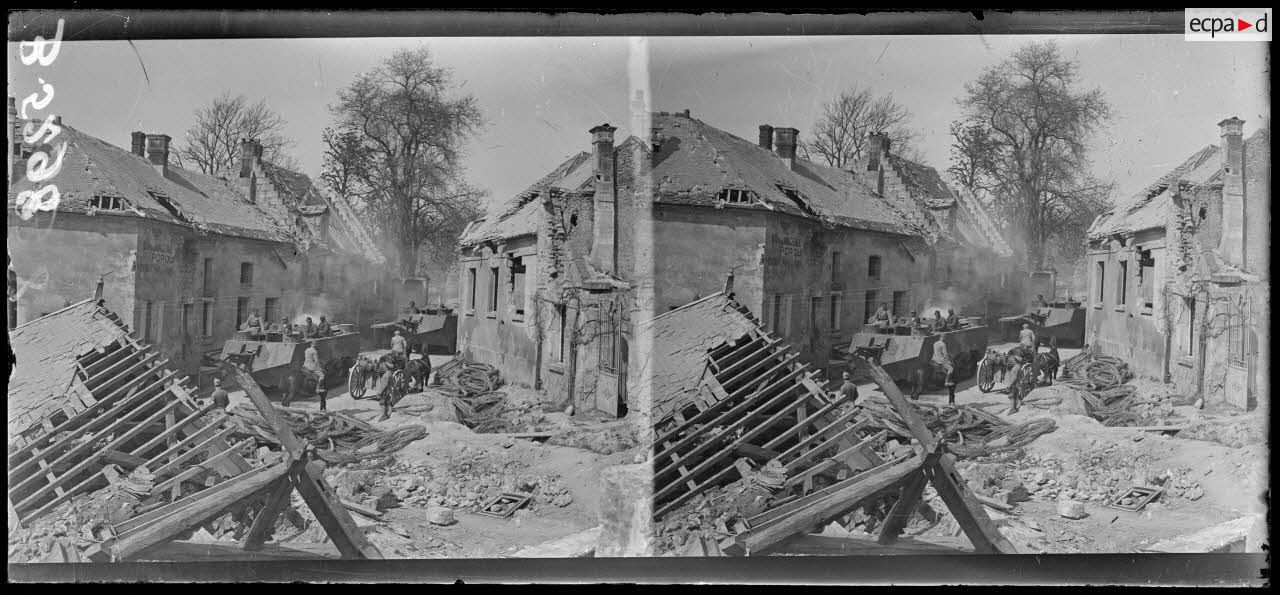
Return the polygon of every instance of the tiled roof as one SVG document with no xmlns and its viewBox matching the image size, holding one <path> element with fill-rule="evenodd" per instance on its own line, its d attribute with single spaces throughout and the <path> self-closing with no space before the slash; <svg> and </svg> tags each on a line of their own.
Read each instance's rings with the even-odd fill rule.
<svg viewBox="0 0 1280 595">
<path fill-rule="evenodd" d="M 92 213 L 96 216 L 143 217 L 186 226 L 201 231 L 273 241 L 290 241 L 292 236 L 290 224 L 250 203 L 226 182 L 218 178 L 169 165 L 168 176 L 163 176 L 145 158 L 86 134 L 64 124 L 59 140 L 66 139 L 67 148 L 62 167 L 58 174 L 46 182 L 32 183 L 24 177 L 10 187 L 7 206 L 12 212 L 17 195 L 24 190 L 40 188 L 49 183 L 56 184 L 61 196 L 58 212 Z M 99 210 L 91 206 L 90 201 L 97 195 L 123 198 L 127 204 L 126 210 Z"/>
<path fill-rule="evenodd" d="M 1118 201 L 1115 207 L 1097 218 L 1088 231 L 1089 239 L 1101 239 L 1113 234 L 1131 233 L 1165 226 L 1167 218 L 1173 207 L 1171 192 L 1179 181 L 1185 181 L 1198 185 L 1220 181 L 1222 174 L 1221 148 L 1217 145 L 1209 145 L 1198 151 L 1143 190 L 1126 200 Z M 1246 174 L 1260 172 L 1269 161 L 1269 128 L 1256 131 L 1245 140 Z"/>
<path fill-rule="evenodd" d="M 927 208 L 946 208 L 952 206 L 955 202 L 955 196 L 935 168 L 914 162 L 897 155 L 888 154 L 887 157 L 890 164 L 897 173 L 910 194 L 923 206 Z"/>
<path fill-rule="evenodd" d="M 343 198 L 322 192 L 316 187 L 311 178 L 304 174 L 283 168 L 262 159 L 260 165 L 264 174 L 286 204 L 303 216 L 304 222 L 313 237 L 317 237 L 319 232 L 319 216 L 326 212 L 330 213 L 329 227 L 331 248 L 336 251 L 364 257 L 374 264 L 385 263 L 385 257 L 372 239 L 372 234 L 352 205 Z"/>
<path fill-rule="evenodd" d="M 706 355 L 709 350 L 727 341 L 735 340 L 759 328 L 746 309 L 730 299 L 721 291 L 637 324 L 636 334 L 651 332 L 652 349 L 641 365 L 632 390 L 650 391 L 652 407 L 651 418 L 656 421 L 671 413 L 677 405 L 689 402 L 688 395 L 697 391 L 706 363 Z"/>
<path fill-rule="evenodd" d="M 10 376 L 7 401 L 8 431 L 10 440 L 72 400 L 79 401 L 77 396 L 67 392 L 74 377 L 77 358 L 97 348 L 104 348 L 126 336 L 129 330 L 95 300 L 89 299 L 29 322 L 9 331 L 9 339 L 16 361 Z M 83 405 L 72 403 L 74 410 L 83 409 Z"/>
<path fill-rule="evenodd" d="M 723 188 L 753 191 L 761 202 L 753 207 L 767 209 L 825 221 L 835 225 L 907 235 L 917 232 L 901 211 L 850 173 L 797 158 L 791 170 L 773 151 L 684 115 L 659 113 L 653 116 L 653 127 L 659 130 L 663 140 L 653 158 L 652 176 L 656 201 L 713 206 L 720 204 L 716 196 Z M 803 206 L 796 203 L 779 186 L 798 191 Z"/>
<path fill-rule="evenodd" d="M 591 180 L 590 153 L 580 152 L 567 160 L 534 184 L 510 199 L 499 204 L 491 204 L 489 211 L 484 218 L 471 222 L 458 240 L 461 245 L 472 245 L 486 241 L 508 239 L 536 233 L 542 212 L 540 197 L 542 193 L 552 188 L 573 191 L 586 186 Z"/>
</svg>

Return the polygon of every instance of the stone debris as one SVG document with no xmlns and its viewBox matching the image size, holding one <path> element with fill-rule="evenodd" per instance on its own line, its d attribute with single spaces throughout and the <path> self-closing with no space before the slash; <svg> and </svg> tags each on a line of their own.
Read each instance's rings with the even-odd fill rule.
<svg viewBox="0 0 1280 595">
<path fill-rule="evenodd" d="M 1087 516 L 1083 502 L 1076 500 L 1066 498 L 1058 500 L 1057 509 L 1059 515 L 1065 518 L 1072 519 L 1080 519 Z"/>
<path fill-rule="evenodd" d="M 455 523 L 454 510 L 443 506 L 432 506 L 427 509 L 427 520 L 434 525 L 447 526 Z"/>
</svg>

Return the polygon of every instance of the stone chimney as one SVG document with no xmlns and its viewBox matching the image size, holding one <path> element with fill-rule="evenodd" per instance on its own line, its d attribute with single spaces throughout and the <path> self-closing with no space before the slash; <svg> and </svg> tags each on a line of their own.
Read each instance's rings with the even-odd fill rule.
<svg viewBox="0 0 1280 595">
<path fill-rule="evenodd" d="M 887 136 L 880 132 L 873 132 L 868 134 L 867 157 L 867 165 L 865 169 L 864 181 L 870 186 L 875 189 L 878 194 L 884 195 L 884 173 L 890 142 Z"/>
<path fill-rule="evenodd" d="M 725 295 L 729 295 L 733 293 L 734 281 L 735 274 L 732 268 L 728 273 L 725 284 L 724 291 Z"/>
<path fill-rule="evenodd" d="M 771 125 L 765 124 L 759 125 L 759 139 L 758 143 L 760 147 L 770 151 L 773 151 L 773 137 L 774 129 Z"/>
<path fill-rule="evenodd" d="M 798 130 L 794 128 L 774 128 L 775 136 L 776 152 L 786 165 L 788 169 L 794 169 L 794 164 L 796 153 L 796 139 L 798 135 Z"/>
<path fill-rule="evenodd" d="M 145 148 L 147 134 L 138 130 L 131 133 L 131 154 L 146 158 Z"/>
<path fill-rule="evenodd" d="M 259 166 L 262 153 L 262 146 L 260 142 L 255 139 L 241 139 L 241 159 L 240 178 L 250 178 L 253 171 Z"/>
<path fill-rule="evenodd" d="M 147 159 L 156 169 L 162 176 L 167 177 L 167 170 L 169 151 L 170 136 L 162 134 L 148 134 L 145 139 L 146 143 L 145 150 Z"/>
<path fill-rule="evenodd" d="M 593 265 L 599 270 L 613 274 L 617 274 L 617 218 L 615 198 L 615 176 L 614 133 L 617 129 L 606 123 L 591 129 L 594 161 L 594 202 L 593 241 L 590 258 Z"/>
<path fill-rule="evenodd" d="M 662 127 L 655 126 L 651 127 L 650 144 L 651 150 L 654 154 L 660 151 L 663 142 Z"/>
<path fill-rule="evenodd" d="M 1223 197 L 1222 232 L 1220 246 L 1221 253 L 1227 261 L 1243 268 L 1247 268 L 1246 258 L 1248 237 L 1246 231 L 1247 218 L 1244 182 L 1244 161 L 1243 120 L 1233 117 L 1219 122 L 1223 173 Z"/>
</svg>

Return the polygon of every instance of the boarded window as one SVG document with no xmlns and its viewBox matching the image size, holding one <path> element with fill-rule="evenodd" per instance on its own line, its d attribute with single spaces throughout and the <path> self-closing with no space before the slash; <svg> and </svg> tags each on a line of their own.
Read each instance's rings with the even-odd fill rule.
<svg viewBox="0 0 1280 595">
<path fill-rule="evenodd" d="M 1105 303 L 1105 290 L 1106 266 L 1104 261 L 1097 261 L 1094 278 L 1094 285 L 1096 289 L 1095 297 L 1097 306 Z"/>
<path fill-rule="evenodd" d="M 877 255 L 871 255 L 868 260 L 868 277 L 872 279 L 879 279 L 881 276 L 881 257 Z"/>
<path fill-rule="evenodd" d="M 567 334 L 567 307 L 562 304 L 556 306 L 556 313 L 559 325 L 558 342 L 558 347 L 556 357 L 556 361 L 562 363 L 565 361 L 565 350 Z"/>
<path fill-rule="evenodd" d="M 280 315 L 279 310 L 279 302 L 278 298 L 265 298 L 264 305 L 264 317 L 266 322 L 271 323 L 275 322 Z"/>
<path fill-rule="evenodd" d="M 468 293 L 467 308 L 472 309 L 476 308 L 477 282 L 477 269 L 473 268 L 468 268 Z"/>
<path fill-rule="evenodd" d="M 904 317 L 908 314 L 908 291 L 895 291 L 893 294 L 892 309 L 892 313 L 895 318 Z"/>
<path fill-rule="evenodd" d="M 1128 260 L 1121 260 L 1118 264 L 1117 274 L 1116 295 L 1116 304 L 1123 307 L 1127 302 L 1128 282 Z"/>
<path fill-rule="evenodd" d="M 874 315 L 876 310 L 877 291 L 871 290 L 866 292 L 864 306 L 864 315 L 863 317 L 864 321 L 870 321 Z"/>
<path fill-rule="evenodd" d="M 840 330 L 840 303 L 838 295 L 831 295 L 829 299 L 830 303 L 830 326 L 832 330 Z"/>
<path fill-rule="evenodd" d="M 250 285 L 253 281 L 253 264 L 249 262 L 242 262 L 240 266 L 240 283 L 244 285 Z"/>
<path fill-rule="evenodd" d="M 515 316 L 520 317 L 524 317 L 526 305 L 525 286 L 525 279 L 526 269 L 523 263 L 523 259 L 518 257 L 511 260 L 510 269 L 512 277 L 511 282 L 511 293 L 510 300 L 513 306 Z"/>
<path fill-rule="evenodd" d="M 1247 342 L 1249 321 L 1247 313 L 1247 304 L 1242 300 L 1232 307 L 1233 312 L 1228 320 L 1229 362 L 1234 365 L 1244 368 L 1247 364 L 1248 347 Z"/>
<path fill-rule="evenodd" d="M 1195 347 L 1197 316 L 1196 308 L 1197 302 L 1196 298 L 1191 298 L 1187 301 L 1188 309 L 1188 321 L 1185 334 L 1186 338 L 1184 349 L 1184 354 L 1192 357 L 1195 353 Z"/>
<path fill-rule="evenodd" d="M 833 284 L 837 283 L 841 280 L 840 267 L 840 252 L 833 250 L 831 260 L 831 280 Z"/>
<path fill-rule="evenodd" d="M 202 305 L 202 335 L 206 337 L 211 336 L 214 325 L 214 304 L 211 302 L 204 302 Z"/>
<path fill-rule="evenodd" d="M 1155 260 L 1150 249 L 1139 253 L 1140 257 L 1138 263 L 1139 267 L 1137 271 L 1141 294 L 1141 304 L 1144 314 L 1151 314 L 1153 310 L 1156 280 L 1155 275 Z"/>
<path fill-rule="evenodd" d="M 237 311 L 236 320 L 237 328 L 247 320 L 249 314 L 250 302 L 250 297 L 238 297 L 236 304 Z"/>
<path fill-rule="evenodd" d="M 497 310 L 499 290 L 498 291 L 499 275 L 499 267 L 490 267 L 489 286 L 490 291 L 488 309 L 489 312 L 496 312 Z"/>
<path fill-rule="evenodd" d="M 615 309 L 611 307 L 603 313 L 600 322 L 600 332 L 597 340 L 598 350 L 598 367 L 603 371 L 611 373 L 617 373 L 616 350 L 617 318 Z"/>
</svg>

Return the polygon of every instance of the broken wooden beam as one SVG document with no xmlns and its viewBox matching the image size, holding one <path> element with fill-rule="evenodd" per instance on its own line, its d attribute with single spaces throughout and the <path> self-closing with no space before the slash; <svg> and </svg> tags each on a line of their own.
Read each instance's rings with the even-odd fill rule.
<svg viewBox="0 0 1280 595">
<path fill-rule="evenodd" d="M 964 538 L 956 539 L 946 539 L 949 543 L 945 545 L 907 538 L 898 540 L 890 545 L 882 544 L 872 539 L 860 537 L 835 537 L 823 535 L 808 534 L 794 536 L 786 540 L 773 549 L 774 553 L 801 555 L 851 556 L 856 555 L 910 555 L 933 554 L 973 554 L 972 548 L 965 548 Z"/>
</svg>

